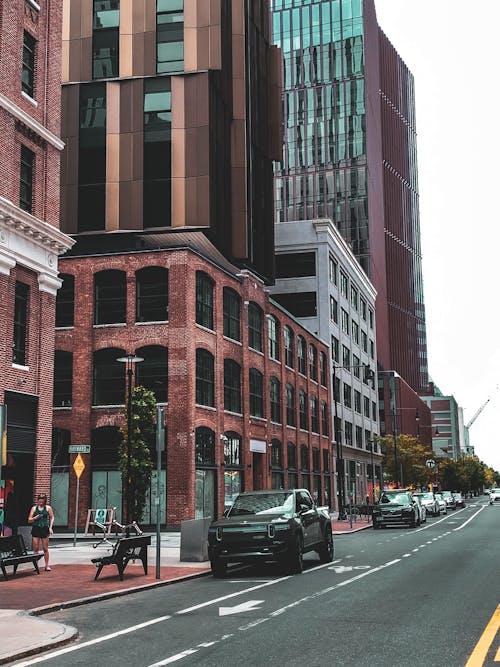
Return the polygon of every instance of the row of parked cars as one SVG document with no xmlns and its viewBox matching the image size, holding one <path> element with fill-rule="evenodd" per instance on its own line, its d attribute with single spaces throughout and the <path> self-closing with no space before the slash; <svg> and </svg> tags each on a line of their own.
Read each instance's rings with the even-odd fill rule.
<svg viewBox="0 0 500 667">
<path fill-rule="evenodd" d="M 383 490 L 379 502 L 373 507 L 373 528 L 377 529 L 390 525 L 403 524 L 414 527 L 426 522 L 428 516 L 438 516 L 458 507 L 465 507 L 465 499 L 460 492 L 443 491 L 438 493 L 428 492 L 413 492 L 406 489 Z"/>
</svg>

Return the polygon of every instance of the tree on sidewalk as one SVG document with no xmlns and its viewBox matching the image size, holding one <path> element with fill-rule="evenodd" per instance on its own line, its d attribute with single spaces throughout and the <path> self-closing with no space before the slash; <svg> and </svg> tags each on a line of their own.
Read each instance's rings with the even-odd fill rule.
<svg viewBox="0 0 500 667">
<path fill-rule="evenodd" d="M 393 475 L 393 480 L 397 478 L 406 487 L 413 487 L 418 488 L 427 486 L 432 481 L 434 474 L 433 470 L 426 466 L 426 461 L 434 458 L 434 451 L 427 445 L 422 444 L 418 438 L 407 434 L 399 434 L 396 439 L 396 445 L 397 463 L 398 469 L 396 475 L 394 456 L 394 438 L 391 436 L 385 436 L 377 438 L 379 444 L 384 455 L 384 469 Z"/>
<path fill-rule="evenodd" d="M 152 452 L 154 444 L 155 426 L 156 400 L 154 393 L 142 386 L 138 386 L 132 389 L 131 400 L 131 427 L 130 450 L 130 482 L 128 490 L 128 498 L 124 499 L 129 508 L 129 519 L 141 520 L 144 512 L 146 499 L 150 486 L 153 463 L 153 457 Z M 127 424 L 121 428 L 122 440 L 120 450 L 119 468 L 122 475 L 122 479 L 126 479 L 128 468 L 128 459 L 129 449 Z M 127 413 L 125 408 L 125 423 L 127 420 Z"/>
</svg>

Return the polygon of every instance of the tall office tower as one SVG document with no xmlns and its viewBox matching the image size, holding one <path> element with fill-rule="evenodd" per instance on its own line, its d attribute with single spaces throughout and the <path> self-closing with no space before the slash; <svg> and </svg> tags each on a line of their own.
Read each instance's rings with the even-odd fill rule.
<svg viewBox="0 0 500 667">
<path fill-rule="evenodd" d="M 378 26 L 373 0 L 273 0 L 273 40 L 283 51 L 283 79 L 284 148 L 282 161 L 275 169 L 276 223 L 328 217 L 333 220 L 377 290 L 377 356 L 382 369 L 397 371 L 416 392 L 427 387 L 427 359 L 420 244 L 413 77 Z"/>
<path fill-rule="evenodd" d="M 177 230 L 188 227 L 201 229 L 226 257 L 257 272 L 267 280 L 272 280 L 274 260 L 273 249 L 272 160 L 281 156 L 279 91 L 281 86 L 278 49 L 270 45 L 269 2 L 239 0 L 66 0 L 63 40 L 63 133 L 67 146 L 62 174 L 62 217 L 64 230 L 72 234 L 108 231 L 141 231 L 154 228 Z"/>
<path fill-rule="evenodd" d="M 55 297 L 60 281 L 58 277 L 58 256 L 72 246 L 72 240 L 59 230 L 59 182 L 60 152 L 63 146 L 60 136 L 60 100 L 61 6 L 56 2 L 39 4 L 33 0 L 0 0 L 0 437 L 4 450 L 0 456 L 0 508 L 5 508 L 5 516 L 0 511 L 0 530 L 11 531 L 19 522 L 25 523 L 34 494 L 41 492 L 50 493 L 50 468 Z"/>
</svg>

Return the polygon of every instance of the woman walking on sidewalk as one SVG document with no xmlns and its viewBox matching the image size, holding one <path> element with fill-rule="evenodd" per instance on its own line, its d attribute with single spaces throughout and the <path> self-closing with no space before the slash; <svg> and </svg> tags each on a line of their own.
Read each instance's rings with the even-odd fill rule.
<svg viewBox="0 0 500 667">
<path fill-rule="evenodd" d="M 37 504 L 32 507 L 28 518 L 28 522 L 33 524 L 32 528 L 33 546 L 34 553 L 37 554 L 39 550 L 40 539 L 41 540 L 45 563 L 45 571 L 50 572 L 49 559 L 49 535 L 53 533 L 54 514 L 50 505 L 47 505 L 47 497 L 44 493 L 37 496 Z"/>
</svg>

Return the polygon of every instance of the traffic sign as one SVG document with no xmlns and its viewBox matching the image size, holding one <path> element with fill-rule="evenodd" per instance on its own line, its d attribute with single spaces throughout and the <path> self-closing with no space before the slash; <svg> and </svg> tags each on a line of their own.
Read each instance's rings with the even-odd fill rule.
<svg viewBox="0 0 500 667">
<path fill-rule="evenodd" d="M 83 460 L 80 454 L 78 454 L 73 465 L 73 468 L 77 477 L 78 480 L 85 469 L 85 465 Z"/>
<path fill-rule="evenodd" d="M 426 466 L 430 468 L 434 468 L 436 464 L 434 460 L 432 459 L 428 459 L 430 460 L 426 460 Z"/>
<path fill-rule="evenodd" d="M 71 454 L 80 454 L 78 453 L 89 454 L 91 449 L 91 448 L 90 444 L 83 444 L 81 445 L 69 445 L 68 448 L 68 452 Z"/>
</svg>

